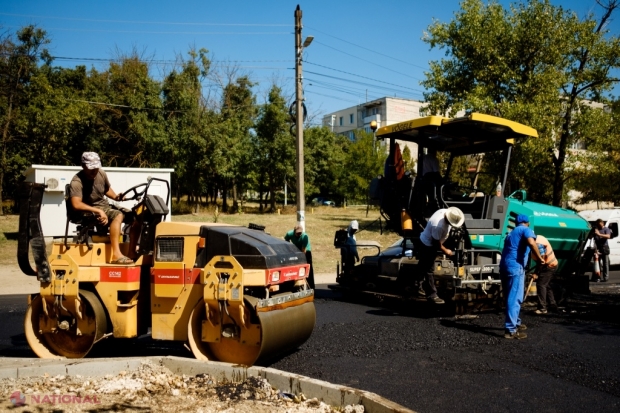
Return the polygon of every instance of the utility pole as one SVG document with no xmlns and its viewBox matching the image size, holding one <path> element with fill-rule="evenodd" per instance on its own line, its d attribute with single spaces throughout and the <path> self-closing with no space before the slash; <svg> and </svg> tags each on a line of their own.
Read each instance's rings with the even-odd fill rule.
<svg viewBox="0 0 620 413">
<path fill-rule="evenodd" d="M 305 210 L 304 179 L 304 161 L 303 138 L 303 125 L 304 119 L 303 106 L 302 67 L 302 60 L 303 48 L 309 46 L 314 37 L 310 36 L 302 43 L 302 12 L 298 4 L 294 14 L 295 20 L 295 59 L 296 63 L 295 70 L 296 94 L 296 146 L 297 162 L 296 166 L 297 184 L 297 224 L 301 226 L 305 232 Z"/>
</svg>

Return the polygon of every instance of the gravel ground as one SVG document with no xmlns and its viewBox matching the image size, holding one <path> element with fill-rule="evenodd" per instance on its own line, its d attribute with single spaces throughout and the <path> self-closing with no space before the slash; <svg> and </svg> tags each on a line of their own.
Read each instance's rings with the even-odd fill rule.
<svg viewBox="0 0 620 413">
<path fill-rule="evenodd" d="M 210 375 L 180 376 L 172 373 L 167 369 L 149 362 L 144 362 L 139 370 L 132 372 L 122 372 L 115 376 L 109 375 L 102 378 L 55 376 L 0 380 L 0 411 L 29 412 L 34 410 L 44 412 L 112 411 L 116 412 L 135 411 L 172 412 L 221 412 L 264 413 L 279 412 L 302 413 L 306 412 L 327 413 L 337 411 L 315 398 L 307 400 L 303 395 L 298 396 L 278 391 L 262 378 L 252 377 L 240 383 L 216 382 Z M 347 406 L 337 412 L 364 413 L 363 406 Z"/>
</svg>

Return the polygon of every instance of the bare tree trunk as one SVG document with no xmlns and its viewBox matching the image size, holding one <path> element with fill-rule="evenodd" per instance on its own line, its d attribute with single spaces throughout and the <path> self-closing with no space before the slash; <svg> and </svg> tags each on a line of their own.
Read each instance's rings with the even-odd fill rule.
<svg viewBox="0 0 620 413">
<path fill-rule="evenodd" d="M 232 207 L 234 212 L 237 212 L 239 209 L 238 199 L 237 192 L 237 187 L 236 182 L 233 178 L 232 192 L 233 198 L 233 205 Z"/>
<path fill-rule="evenodd" d="M 270 181 L 269 187 L 270 193 L 270 206 L 271 212 L 275 211 L 276 209 L 276 201 L 275 196 L 276 194 L 275 187 L 274 183 Z"/>
<path fill-rule="evenodd" d="M 226 213 L 228 212 L 227 197 L 227 189 L 228 191 L 227 185 L 224 185 L 222 189 L 222 202 L 223 200 L 222 207 L 222 212 Z"/>
<path fill-rule="evenodd" d="M 9 102 L 7 110 L 7 116 L 6 121 L 3 128 L 2 137 L 2 147 L 0 175 L 0 216 L 4 216 L 2 192 L 4 188 L 3 185 L 5 172 L 7 168 L 7 151 L 8 141 L 9 127 L 11 120 L 12 113 L 12 109 L 13 95 L 11 94 L 9 98 Z"/>
</svg>

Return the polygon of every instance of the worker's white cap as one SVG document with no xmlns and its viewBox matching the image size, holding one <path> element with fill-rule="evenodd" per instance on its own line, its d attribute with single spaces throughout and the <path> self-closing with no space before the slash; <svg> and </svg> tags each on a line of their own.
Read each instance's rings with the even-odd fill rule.
<svg viewBox="0 0 620 413">
<path fill-rule="evenodd" d="M 93 152 L 84 152 L 82 155 L 82 163 L 86 168 L 90 170 L 100 168 L 102 167 L 99 155 L 97 153 Z"/>
<path fill-rule="evenodd" d="M 459 228 L 463 225 L 465 218 L 463 213 L 459 208 L 453 207 L 451 207 L 446 210 L 445 216 L 449 224 L 453 227 Z"/>
</svg>

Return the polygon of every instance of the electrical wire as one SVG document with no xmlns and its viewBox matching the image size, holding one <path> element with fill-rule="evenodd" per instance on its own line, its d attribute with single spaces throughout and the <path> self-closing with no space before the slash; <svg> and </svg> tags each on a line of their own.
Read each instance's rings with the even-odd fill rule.
<svg viewBox="0 0 620 413">
<path fill-rule="evenodd" d="M 315 75 L 329 78 L 342 81 L 347 82 L 358 84 L 370 87 L 376 87 L 378 86 L 367 83 L 352 80 L 334 76 L 324 74 L 316 72 L 310 71 L 304 71 L 307 73 Z M 407 94 L 411 94 L 410 92 L 406 92 L 400 89 L 388 88 L 381 88 L 384 90 L 390 90 L 393 92 Z M 422 93 L 422 91 L 414 90 L 416 89 L 407 88 L 407 89 Z"/>
<path fill-rule="evenodd" d="M 250 23 L 202 23 L 180 22 L 170 22 L 148 21 L 138 21 L 116 20 L 95 19 L 77 18 L 53 16 L 30 15 L 22 14 L 4 13 L 0 12 L 0 15 L 19 17 L 37 18 L 44 19 L 52 19 L 76 21 L 111 23 L 136 24 L 172 25 L 206 26 L 243 26 L 266 27 L 289 27 L 293 28 L 293 24 L 272 24 Z"/>
<path fill-rule="evenodd" d="M 373 50 L 365 47 L 346 40 L 340 38 L 312 27 L 306 26 L 306 28 L 321 33 L 338 40 L 354 46 L 362 49 L 391 59 L 408 65 L 426 70 L 429 68 L 423 67 L 403 60 L 396 58 L 390 56 Z"/>
<path fill-rule="evenodd" d="M 316 40 L 313 42 L 323 46 L 329 48 L 338 52 L 346 55 L 363 61 L 369 63 L 373 65 L 387 70 L 398 74 L 404 76 L 417 80 L 421 80 L 420 79 L 404 73 L 400 72 L 397 71 L 385 66 L 380 65 L 370 60 L 365 59 L 354 55 L 343 51 Z"/>
<path fill-rule="evenodd" d="M 291 32 L 197 32 L 175 31 L 150 31 L 128 30 L 118 30 L 96 29 L 79 29 L 56 27 L 48 27 L 45 31 L 57 30 L 57 31 L 80 32 L 109 33 L 153 34 L 176 35 L 253 35 L 291 35 Z M 7 28 L 20 28 L 24 26 L 6 25 Z"/>
<path fill-rule="evenodd" d="M 306 61 L 305 63 L 331 70 L 352 76 L 361 78 L 388 85 L 397 87 L 398 88 L 412 90 L 410 91 L 422 92 L 421 90 L 408 87 L 383 81 L 360 75 L 333 68 L 312 62 Z M 312 73 L 311 71 L 307 73 Z"/>
</svg>

